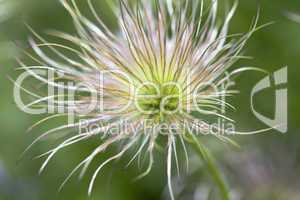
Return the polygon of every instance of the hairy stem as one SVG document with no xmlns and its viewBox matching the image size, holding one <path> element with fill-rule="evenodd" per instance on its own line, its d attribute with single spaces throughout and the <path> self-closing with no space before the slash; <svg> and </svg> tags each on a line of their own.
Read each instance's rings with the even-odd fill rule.
<svg viewBox="0 0 300 200">
<path fill-rule="evenodd" d="M 206 162 L 208 169 L 211 174 L 211 175 L 215 182 L 218 186 L 221 194 L 224 200 L 230 200 L 229 193 L 229 191 L 222 175 L 219 169 L 218 169 L 214 159 L 210 152 L 198 139 L 194 134 L 189 134 L 194 148 L 198 155 Z"/>
</svg>

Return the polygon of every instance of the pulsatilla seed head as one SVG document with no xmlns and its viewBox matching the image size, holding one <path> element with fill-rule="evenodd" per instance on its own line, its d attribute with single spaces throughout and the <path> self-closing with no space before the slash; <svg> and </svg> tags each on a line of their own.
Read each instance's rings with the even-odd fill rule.
<svg viewBox="0 0 300 200">
<path fill-rule="evenodd" d="M 95 172 L 89 185 L 89 194 L 91 194 L 97 175 L 105 165 L 121 157 L 134 146 L 138 147 L 130 163 L 141 155 L 147 156 L 149 160 L 147 169 L 139 178 L 143 177 L 149 173 L 153 165 L 155 148 L 159 137 L 167 137 L 167 164 L 168 184 L 172 200 L 174 197 L 171 182 L 171 170 L 173 156 L 178 166 L 176 148 L 180 144 L 185 153 L 188 164 L 187 144 L 189 143 L 186 133 L 192 134 L 191 129 L 185 128 L 185 122 L 195 127 L 200 122 L 207 127 L 211 125 L 204 118 L 208 115 L 232 121 L 219 110 L 222 105 L 232 107 L 221 98 L 235 93 L 222 87 L 228 77 L 244 70 L 239 69 L 229 74 L 225 73 L 235 62 L 241 58 L 240 54 L 247 40 L 257 28 L 257 19 L 255 19 L 250 31 L 244 34 L 228 35 L 229 24 L 237 7 L 236 3 L 227 13 L 221 23 L 217 23 L 218 0 L 212 0 L 208 6 L 201 0 L 196 1 L 190 0 L 179 1 L 165 0 L 141 0 L 131 5 L 126 0 L 108 1 L 117 20 L 119 27 L 118 31 L 113 31 L 108 28 L 98 15 L 91 1 L 87 0 L 91 12 L 96 20 L 87 19 L 79 9 L 74 0 L 60 0 L 73 19 L 76 30 L 76 35 L 53 31 L 49 33 L 71 44 L 49 42 L 33 31 L 34 38 L 30 38 L 30 44 L 35 52 L 35 56 L 29 55 L 38 65 L 28 66 L 20 61 L 23 68 L 35 78 L 55 88 L 72 91 L 77 89 L 74 99 L 63 103 L 67 110 L 74 110 L 74 105 L 79 105 L 84 114 L 77 112 L 73 113 L 79 118 L 86 118 L 84 125 L 101 124 L 98 128 L 68 138 L 57 147 L 42 155 L 48 157 L 41 168 L 41 172 L 57 152 L 66 147 L 99 135 L 101 139 L 99 146 L 70 173 L 62 187 L 74 173 L 82 167 L 81 178 L 95 157 L 117 142 L 122 144 L 121 150 L 100 165 Z M 55 80 L 48 80 L 36 71 L 42 69 L 64 74 L 59 78 L 74 84 L 63 84 Z M 44 138 L 60 130 L 79 127 L 82 123 L 76 122 L 47 131 L 36 139 L 27 150 L 34 144 Z M 219 139 L 226 142 L 235 143 L 224 135 L 215 135 Z M 52 97 L 48 96 L 35 101 L 31 105 L 39 104 Z M 121 130 L 114 130 L 114 126 L 125 125 L 129 125 Z M 61 102 L 53 97 L 53 103 L 62 106 Z M 152 121 L 150 126 L 154 129 L 149 131 L 146 120 Z M 45 47 L 53 53 L 49 56 L 44 52 Z M 90 104 L 99 100 L 99 95 L 101 101 L 96 103 L 90 110 Z M 84 85 L 89 87 L 74 87 L 74 85 Z M 86 88 L 92 88 L 88 94 Z M 163 129 L 158 125 L 166 125 Z"/>
</svg>

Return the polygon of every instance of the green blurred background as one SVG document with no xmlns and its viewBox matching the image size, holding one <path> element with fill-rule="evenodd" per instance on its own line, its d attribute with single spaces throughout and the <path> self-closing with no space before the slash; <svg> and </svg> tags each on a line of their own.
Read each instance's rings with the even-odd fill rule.
<svg viewBox="0 0 300 200">
<path fill-rule="evenodd" d="M 300 13 L 300 1 L 292 0 L 241 0 L 230 30 L 231 33 L 246 32 L 259 6 L 261 10 L 260 24 L 274 21 L 275 23 L 257 32 L 249 41 L 245 50 L 245 54 L 255 59 L 241 61 L 234 67 L 247 66 L 255 66 L 274 72 L 284 66 L 288 66 L 289 76 L 288 80 L 289 132 L 284 134 L 274 131 L 254 136 L 234 137 L 243 148 L 239 149 L 226 146 L 217 141 L 205 137 L 206 143 L 213 152 L 230 186 L 233 199 L 240 200 L 298 200 L 300 196 L 300 104 L 299 92 L 300 60 L 300 25 L 288 19 L 284 14 L 288 11 Z M 18 163 L 18 159 L 22 152 L 33 139 L 43 131 L 56 126 L 59 121 L 52 121 L 26 134 L 27 128 L 44 116 L 31 116 L 20 111 L 14 103 L 13 94 L 13 83 L 9 81 L 8 76 L 16 79 L 18 73 L 14 70 L 18 67 L 14 57 L 23 57 L 18 45 L 24 48 L 28 47 L 27 39 L 31 35 L 24 23 L 29 23 L 38 33 L 51 29 L 61 30 L 70 33 L 74 32 L 71 18 L 57 0 L 0 0 L 0 174 L 0 200 L 49 200 L 58 199 L 67 200 L 71 199 L 78 200 L 89 199 L 87 195 L 88 181 L 97 165 L 97 161 L 83 181 L 78 181 L 76 175 L 61 193 L 57 192 L 59 185 L 74 166 L 97 145 L 97 142 L 88 142 L 66 149 L 51 162 L 45 173 L 39 176 L 38 171 L 43 160 L 35 160 L 31 158 L 48 150 L 54 145 L 55 141 L 43 141 L 34 147 L 27 157 Z M 129 156 L 116 163 L 109 165 L 99 176 L 96 183 L 95 191 L 90 199 L 105 200 L 150 200 L 169 199 L 166 187 L 166 170 L 165 155 L 162 151 L 156 155 L 156 161 L 153 170 L 149 176 L 137 182 L 132 181 L 140 172 L 136 166 L 124 168 Z M 205 169 L 204 165 L 196 158 L 192 158 L 191 170 L 187 174 L 183 169 L 181 178 L 174 178 L 174 182 L 178 199 L 208 200 L 209 192 L 213 194 L 210 198 L 214 200 L 220 199 L 215 193 L 216 189 Z M 230 114 L 237 122 L 238 129 L 244 131 L 266 128 L 252 113 L 250 107 L 250 93 L 253 86 L 265 76 L 256 72 L 248 72 L 238 77 L 235 88 L 242 92 L 228 101 L 239 108 L 236 112 Z M 272 100 L 273 88 L 258 97 L 255 103 L 260 111 L 272 115 L 274 104 Z M 116 22 L 103 0 L 94 0 L 99 14 L 109 26 L 115 27 Z M 87 7 L 85 0 L 79 0 L 80 7 L 85 11 Z M 108 152 L 103 157 L 107 156 L 112 152 Z M 98 158 L 99 163 L 104 158 Z"/>
</svg>

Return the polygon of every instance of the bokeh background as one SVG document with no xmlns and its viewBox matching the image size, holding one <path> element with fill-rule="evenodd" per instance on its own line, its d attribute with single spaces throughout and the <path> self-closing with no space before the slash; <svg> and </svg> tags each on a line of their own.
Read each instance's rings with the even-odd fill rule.
<svg viewBox="0 0 300 200">
<path fill-rule="evenodd" d="M 232 137 L 241 145 L 240 149 L 224 145 L 208 137 L 203 139 L 216 157 L 217 162 L 229 185 L 233 199 L 240 200 L 298 200 L 300 196 L 300 104 L 299 91 L 300 71 L 300 25 L 286 17 L 286 12 L 300 13 L 300 1 L 292 0 L 241 0 L 236 14 L 233 20 L 230 33 L 245 32 L 249 29 L 251 22 L 260 6 L 260 25 L 274 20 L 274 24 L 259 31 L 249 40 L 245 50 L 245 55 L 252 56 L 253 60 L 244 60 L 237 63 L 235 67 L 246 66 L 256 66 L 272 72 L 288 65 L 289 76 L 287 85 L 289 94 L 288 133 L 284 134 L 275 131 L 253 136 L 238 136 Z M 57 0 L 0 0 L 0 200 L 52 200 L 56 199 L 67 200 L 81 200 L 88 199 L 87 194 L 88 181 L 94 169 L 103 158 L 98 159 L 83 181 L 78 181 L 75 176 L 61 193 L 57 192 L 59 185 L 74 166 L 97 145 L 97 141 L 84 143 L 67 149 L 58 155 L 50 164 L 45 173 L 38 175 L 38 171 L 42 161 L 31 158 L 50 149 L 55 143 L 55 139 L 40 142 L 25 158 L 19 161 L 19 156 L 35 137 L 44 131 L 62 122 L 58 120 L 49 122 L 28 133 L 26 131 L 32 124 L 46 116 L 33 116 L 21 112 L 14 103 L 13 94 L 13 84 L 8 77 L 16 79 L 18 74 L 15 70 L 18 66 L 14 57 L 23 57 L 21 49 L 28 48 L 27 40 L 31 34 L 24 24 L 28 23 L 40 34 L 49 29 L 61 30 L 70 33 L 74 32 L 71 18 Z M 128 157 L 106 167 L 97 180 L 95 191 L 90 199 L 105 200 L 152 200 L 169 199 L 166 187 L 166 173 L 165 152 L 158 152 L 156 158 L 154 168 L 149 176 L 137 182 L 132 181 L 141 171 L 135 166 L 124 168 Z M 207 199 L 218 200 L 217 190 L 203 164 L 196 157 L 191 160 L 191 168 L 187 174 L 183 169 L 180 177 L 174 177 L 174 182 L 178 199 L 197 200 Z M 250 103 L 250 93 L 253 86 L 265 76 L 256 72 L 248 72 L 237 78 L 235 88 L 242 92 L 228 100 L 239 109 L 235 112 L 229 113 L 237 122 L 238 129 L 244 131 L 266 128 L 251 112 Z M 274 87 L 257 96 L 255 103 L 258 110 L 272 117 L 274 106 Z M 116 19 L 113 18 L 107 5 L 104 0 L 94 0 L 98 13 L 112 29 L 116 28 Z M 78 0 L 81 9 L 87 10 L 86 0 Z M 112 149 L 104 158 L 116 150 Z"/>
</svg>

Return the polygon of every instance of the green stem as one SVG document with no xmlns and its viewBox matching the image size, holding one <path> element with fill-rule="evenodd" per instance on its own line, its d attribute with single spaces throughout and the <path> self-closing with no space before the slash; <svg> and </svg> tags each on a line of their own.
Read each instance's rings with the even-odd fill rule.
<svg viewBox="0 0 300 200">
<path fill-rule="evenodd" d="M 218 186 L 221 194 L 222 194 L 224 200 L 230 200 L 229 193 L 229 191 L 222 175 L 217 167 L 215 163 L 215 161 L 209 150 L 202 144 L 194 134 L 189 134 L 191 137 L 192 143 L 199 156 L 205 161 L 212 176 L 214 180 Z"/>
</svg>

